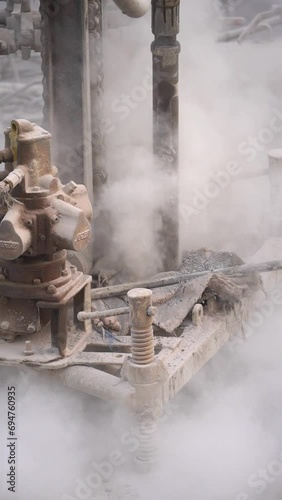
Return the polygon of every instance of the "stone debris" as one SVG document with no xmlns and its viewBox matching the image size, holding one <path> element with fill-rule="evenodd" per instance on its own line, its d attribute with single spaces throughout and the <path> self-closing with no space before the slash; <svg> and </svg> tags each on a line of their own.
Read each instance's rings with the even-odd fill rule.
<svg viewBox="0 0 282 500">
<path fill-rule="evenodd" d="M 190 273 L 204 271 L 204 270 L 211 271 L 218 269 L 240 265 L 244 264 L 243 260 L 233 252 L 215 252 L 205 248 L 201 248 L 201 249 L 194 251 L 187 252 L 185 253 L 181 264 L 179 270 L 182 273 Z"/>
<path fill-rule="evenodd" d="M 112 317 L 102 318 L 97 321 L 101 322 L 104 328 L 109 329 L 109 330 L 121 335 L 125 335 L 129 334 L 129 314 L 125 314 L 117 317 Z M 93 311 L 95 310 L 100 311 L 104 311 L 108 309 L 115 309 L 120 307 L 124 307 L 127 305 L 124 298 L 113 297 L 105 299 L 98 300 L 92 301 L 92 307 Z"/>
</svg>

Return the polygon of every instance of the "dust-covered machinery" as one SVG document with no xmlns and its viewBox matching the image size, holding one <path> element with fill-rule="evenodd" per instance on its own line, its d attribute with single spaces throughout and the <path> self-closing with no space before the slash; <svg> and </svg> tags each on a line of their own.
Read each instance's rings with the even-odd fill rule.
<svg viewBox="0 0 282 500">
<path fill-rule="evenodd" d="M 0 339 L 12 340 L 18 335 L 22 336 L 41 331 L 49 325 L 51 330 L 52 346 L 58 348 L 63 355 L 67 345 L 67 316 L 69 304 L 73 301 L 73 308 L 75 312 L 83 306 L 91 278 L 85 275 L 67 262 L 67 250 L 80 251 L 86 248 L 91 238 L 91 229 L 92 209 L 85 186 L 77 185 L 73 182 L 63 185 L 57 175 L 57 168 L 52 166 L 50 157 L 51 135 L 44 129 L 23 119 L 11 121 L 11 127 L 5 131 L 5 148 L 0 153 L 1 162 L 5 162 L 5 169 L 1 174 L 0 190 L 1 210 L 0 237 Z"/>
<path fill-rule="evenodd" d="M 121 400 L 135 409 L 139 422 L 156 419 L 162 414 L 164 406 L 231 337 L 237 334 L 239 338 L 253 310 L 258 309 L 265 299 L 264 291 L 278 286 L 281 278 L 282 261 L 244 264 L 237 256 L 224 252 L 220 255 L 203 249 L 190 255 L 177 272 L 178 248 L 178 193 L 176 188 L 167 204 L 167 213 L 163 213 L 161 242 L 166 251 L 164 267 L 172 272 L 141 282 L 91 288 L 92 277 L 80 271 L 67 261 L 67 251 L 75 252 L 84 250 L 91 241 L 92 204 L 99 200 L 99 190 L 106 179 L 103 134 L 102 91 L 103 75 L 102 40 L 107 12 L 107 0 L 74 0 L 49 2 L 40 0 L 41 40 L 45 126 L 56 140 L 53 152 L 63 184 L 59 179 L 57 170 L 51 163 L 51 136 L 48 131 L 25 120 L 13 120 L 5 135 L 5 148 L 0 153 L 0 160 L 6 167 L 0 175 L 0 366 L 22 365 L 47 373 L 54 379 L 68 386 L 107 400 Z M 178 177 L 178 64 L 180 49 L 178 41 L 180 0 L 152 0 L 153 56 L 153 152 L 165 175 L 172 180 Z M 24 58 L 28 58 L 31 50 L 38 50 L 37 25 L 31 26 L 36 17 L 24 12 L 30 8 L 28 0 L 7 0 L 5 12 L 0 13 L 0 52 L 7 54 L 5 37 L 17 43 L 10 52 L 20 49 Z M 150 2 L 146 0 L 113 0 L 122 11 L 134 18 L 146 13 Z M 144 433 L 138 453 L 141 463 L 152 462 L 151 436 Z M 281 186 L 282 152 L 272 157 L 273 183 Z M 268 286 L 262 287 L 258 273 L 272 271 Z M 111 328 L 118 323 L 110 320 L 123 317 L 117 329 Z M 21 31 L 28 26 L 26 44 Z M 281 211 L 280 204 L 276 214 L 280 225 Z M 268 258 L 258 253 L 255 262 Z M 94 265 L 90 257 L 89 270 Z"/>
</svg>

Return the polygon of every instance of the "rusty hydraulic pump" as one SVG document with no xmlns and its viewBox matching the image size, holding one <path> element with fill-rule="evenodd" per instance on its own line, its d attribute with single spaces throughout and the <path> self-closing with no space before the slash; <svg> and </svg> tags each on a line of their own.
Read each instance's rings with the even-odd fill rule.
<svg viewBox="0 0 282 500">
<path fill-rule="evenodd" d="M 89 296 L 91 277 L 85 276 L 67 262 L 67 250 L 81 251 L 89 244 L 91 237 L 91 229 L 92 209 L 85 186 L 70 182 L 63 186 L 57 175 L 57 169 L 50 163 L 51 135 L 44 129 L 23 119 L 11 121 L 11 127 L 5 131 L 5 149 L 0 152 L 0 161 L 5 163 L 5 169 L 0 174 L 0 337 L 10 341 L 19 335 L 35 334 L 48 326 L 51 330 L 52 346 L 58 348 L 61 354 L 65 354 L 67 349 L 67 321 L 70 303 L 74 309 L 74 319 L 77 313 L 76 308 L 84 308 L 89 299 L 85 297 L 86 289 Z"/>
</svg>

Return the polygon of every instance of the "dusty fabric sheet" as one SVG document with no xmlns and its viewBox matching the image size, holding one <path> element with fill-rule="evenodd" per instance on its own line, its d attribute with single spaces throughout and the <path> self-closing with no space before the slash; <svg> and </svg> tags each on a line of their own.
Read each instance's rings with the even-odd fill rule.
<svg viewBox="0 0 282 500">
<path fill-rule="evenodd" d="M 180 284 L 173 298 L 166 303 L 158 307 L 156 316 L 154 318 L 153 324 L 162 329 L 169 334 L 173 334 L 174 330 L 179 326 L 202 295 L 208 284 L 213 274 L 207 274 L 207 275 L 194 279 L 191 281 Z"/>
<path fill-rule="evenodd" d="M 157 314 L 154 318 L 153 324 L 163 330 L 168 334 L 173 334 L 190 312 L 195 304 L 200 301 L 203 296 L 208 297 L 216 295 L 223 301 L 234 303 L 240 301 L 243 291 L 232 279 L 220 274 L 214 275 L 212 270 L 244 264 L 243 260 L 235 254 L 231 252 L 214 252 L 204 248 L 195 251 L 185 252 L 179 271 L 169 274 L 177 276 L 186 273 L 191 273 L 205 271 L 212 271 L 206 275 L 196 278 L 192 278 L 184 283 L 153 290 L 153 301 L 162 295 L 165 300 L 165 293 L 169 299 L 164 301 L 157 309 Z"/>
</svg>

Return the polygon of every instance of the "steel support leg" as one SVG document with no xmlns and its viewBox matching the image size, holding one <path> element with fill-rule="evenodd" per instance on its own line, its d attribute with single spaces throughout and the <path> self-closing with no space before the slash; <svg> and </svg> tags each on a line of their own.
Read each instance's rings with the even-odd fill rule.
<svg viewBox="0 0 282 500">
<path fill-rule="evenodd" d="M 136 461 L 143 469 L 148 470 L 156 459 L 156 445 L 155 438 L 158 418 L 162 415 L 163 408 L 161 392 L 161 385 L 167 375 L 164 367 L 161 362 L 157 362 L 154 353 L 154 339 L 152 321 L 152 315 L 155 311 L 152 307 L 152 291 L 147 289 L 132 289 L 128 294 L 131 322 L 132 352 L 132 357 L 126 361 L 122 369 L 122 376 L 135 388 L 135 410 L 139 442 L 139 446 L 137 452 Z"/>
<path fill-rule="evenodd" d="M 60 174 L 63 180 L 71 178 L 76 182 L 83 183 L 87 186 L 91 201 L 93 201 L 92 184 L 93 186 L 92 171 L 91 126 L 89 55 L 88 6 L 88 0 L 69 0 L 65 2 L 51 2 L 47 0 L 40 0 L 40 10 L 42 18 L 42 63 L 46 128 L 51 131 L 55 143 L 54 162 L 60 169 Z"/>
</svg>

